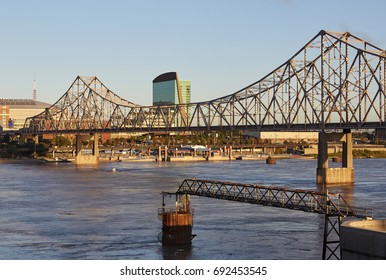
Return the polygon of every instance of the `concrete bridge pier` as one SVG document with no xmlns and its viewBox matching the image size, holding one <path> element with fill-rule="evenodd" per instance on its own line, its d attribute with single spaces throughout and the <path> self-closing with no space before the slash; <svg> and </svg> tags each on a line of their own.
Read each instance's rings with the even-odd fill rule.
<svg viewBox="0 0 386 280">
<path fill-rule="evenodd" d="M 158 148 L 158 161 L 161 162 L 162 160 L 162 148 L 160 145 Z"/>
<path fill-rule="evenodd" d="M 346 129 L 341 133 L 327 133 L 323 131 L 319 132 L 318 151 L 318 160 L 317 173 L 316 180 L 318 184 L 350 184 L 354 183 L 354 170 L 353 166 L 352 143 L 352 135 L 350 129 Z M 343 142 L 342 163 L 342 168 L 328 168 L 328 142 Z"/>
<path fill-rule="evenodd" d="M 99 156 L 98 139 L 98 135 L 96 132 L 95 134 L 85 135 L 76 134 L 76 141 L 75 160 L 75 164 L 79 165 L 86 164 L 95 164 L 99 163 Z M 91 154 L 88 154 L 82 153 L 82 141 L 84 141 L 85 140 L 90 140 L 93 142 Z"/>
</svg>

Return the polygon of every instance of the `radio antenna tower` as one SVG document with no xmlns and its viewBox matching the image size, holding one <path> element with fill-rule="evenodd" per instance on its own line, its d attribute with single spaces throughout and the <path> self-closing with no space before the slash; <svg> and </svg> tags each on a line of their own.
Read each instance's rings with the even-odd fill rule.
<svg viewBox="0 0 386 280">
<path fill-rule="evenodd" d="M 36 101 L 36 81 L 35 74 L 34 72 L 34 77 L 33 92 L 33 100 Z"/>
</svg>

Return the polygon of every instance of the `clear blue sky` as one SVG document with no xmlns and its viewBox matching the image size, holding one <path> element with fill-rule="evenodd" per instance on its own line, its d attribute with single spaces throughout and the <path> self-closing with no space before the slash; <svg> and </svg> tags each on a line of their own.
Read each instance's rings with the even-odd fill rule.
<svg viewBox="0 0 386 280">
<path fill-rule="evenodd" d="M 139 1 L 101 0 L 36 0 L 2 1 L 0 7 L 0 34 L 1 38 L 0 57 L 0 98 L 32 98 L 34 73 L 36 73 L 38 101 L 53 103 L 65 93 L 76 76 L 97 76 L 113 91 L 124 98 L 139 104 L 150 105 L 152 98 L 152 80 L 159 74 L 170 71 L 177 71 L 180 79 L 192 80 L 192 101 L 204 101 L 232 93 L 258 80 L 284 62 L 321 30 L 348 31 L 386 50 L 386 1 L 330 0 L 319 1 L 285 0 L 239 0 L 188 0 L 143 0 Z"/>
</svg>

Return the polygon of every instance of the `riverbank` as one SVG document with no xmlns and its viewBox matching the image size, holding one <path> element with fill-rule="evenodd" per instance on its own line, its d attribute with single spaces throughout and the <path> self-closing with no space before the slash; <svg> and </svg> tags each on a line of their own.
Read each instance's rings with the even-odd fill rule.
<svg viewBox="0 0 386 280">
<path fill-rule="evenodd" d="M 198 156 L 168 157 L 166 161 L 179 162 L 188 162 L 211 161 L 215 162 L 219 161 L 248 160 L 248 161 L 255 160 L 266 160 L 270 156 L 276 159 L 313 159 L 313 157 L 297 155 L 281 154 L 279 155 L 237 155 L 231 158 L 231 159 L 227 156 L 219 156 L 217 155 L 208 157 Z M 111 156 L 107 157 L 99 157 L 99 162 L 157 162 L 158 158 L 151 156 Z M 10 163 L 8 164 L 17 163 L 52 163 L 73 162 L 74 159 L 70 158 L 62 160 L 56 160 L 48 157 L 28 158 L 22 157 L 24 158 L 3 159 L 5 158 L 0 159 L 0 163 Z M 165 162 L 165 159 L 160 160 Z"/>
<path fill-rule="evenodd" d="M 172 157 L 167 157 L 166 161 L 179 162 L 200 161 L 218 161 L 241 160 L 266 160 L 270 156 L 276 159 L 313 159 L 313 157 L 297 155 L 283 154 L 279 154 L 277 155 L 236 155 L 231 158 L 227 156 L 218 156 L 218 155 L 206 157 L 202 156 L 190 156 L 176 157 L 170 156 Z M 145 157 L 147 156 L 139 157 L 140 156 L 133 157 L 125 156 L 127 157 L 119 156 L 112 157 L 101 157 L 98 159 L 102 162 L 116 161 L 129 162 L 141 161 L 142 162 L 149 162 L 158 161 L 158 158 L 154 157 Z M 162 161 L 165 161 L 163 158 Z"/>
<path fill-rule="evenodd" d="M 243 154 L 235 153 L 230 159 L 228 155 L 215 155 L 207 157 L 200 155 L 192 156 L 188 155 L 182 156 L 167 156 L 166 161 L 178 162 L 214 161 L 245 160 L 266 160 L 269 156 L 277 160 L 284 159 L 296 159 L 311 160 L 317 158 L 317 154 L 311 155 L 283 154 L 249 154 L 251 153 Z M 158 158 L 154 156 L 133 156 L 117 154 L 113 156 L 109 156 L 103 155 L 98 157 L 100 162 L 157 162 Z M 62 157 L 59 161 L 50 157 L 41 157 L 35 158 L 22 157 L 18 158 L 0 158 L 0 163 L 18 163 L 22 162 L 37 163 L 52 163 L 71 162 L 75 159 Z M 357 159 L 362 158 L 386 158 L 386 152 L 363 150 L 353 150 L 353 157 Z M 332 154 L 329 154 L 329 158 L 337 157 L 341 157 L 341 153 L 336 153 Z M 163 157 L 161 161 L 165 161 Z"/>
</svg>

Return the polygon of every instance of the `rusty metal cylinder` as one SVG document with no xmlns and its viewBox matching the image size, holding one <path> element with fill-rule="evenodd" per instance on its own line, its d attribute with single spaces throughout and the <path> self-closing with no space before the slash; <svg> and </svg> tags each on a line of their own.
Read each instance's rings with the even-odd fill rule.
<svg viewBox="0 0 386 280">
<path fill-rule="evenodd" d="M 332 159 L 332 163 L 333 162 L 339 163 L 342 162 L 342 158 L 340 157 L 333 157 Z"/>
<path fill-rule="evenodd" d="M 276 159 L 271 157 L 270 155 L 266 160 L 266 164 L 276 164 Z"/>
<path fill-rule="evenodd" d="M 192 232 L 192 227 L 193 219 L 191 213 L 178 213 L 173 212 L 169 213 L 164 213 L 162 216 L 162 244 L 165 245 L 169 244 L 170 245 L 182 245 L 191 244 L 191 242 L 193 237 Z"/>
</svg>

